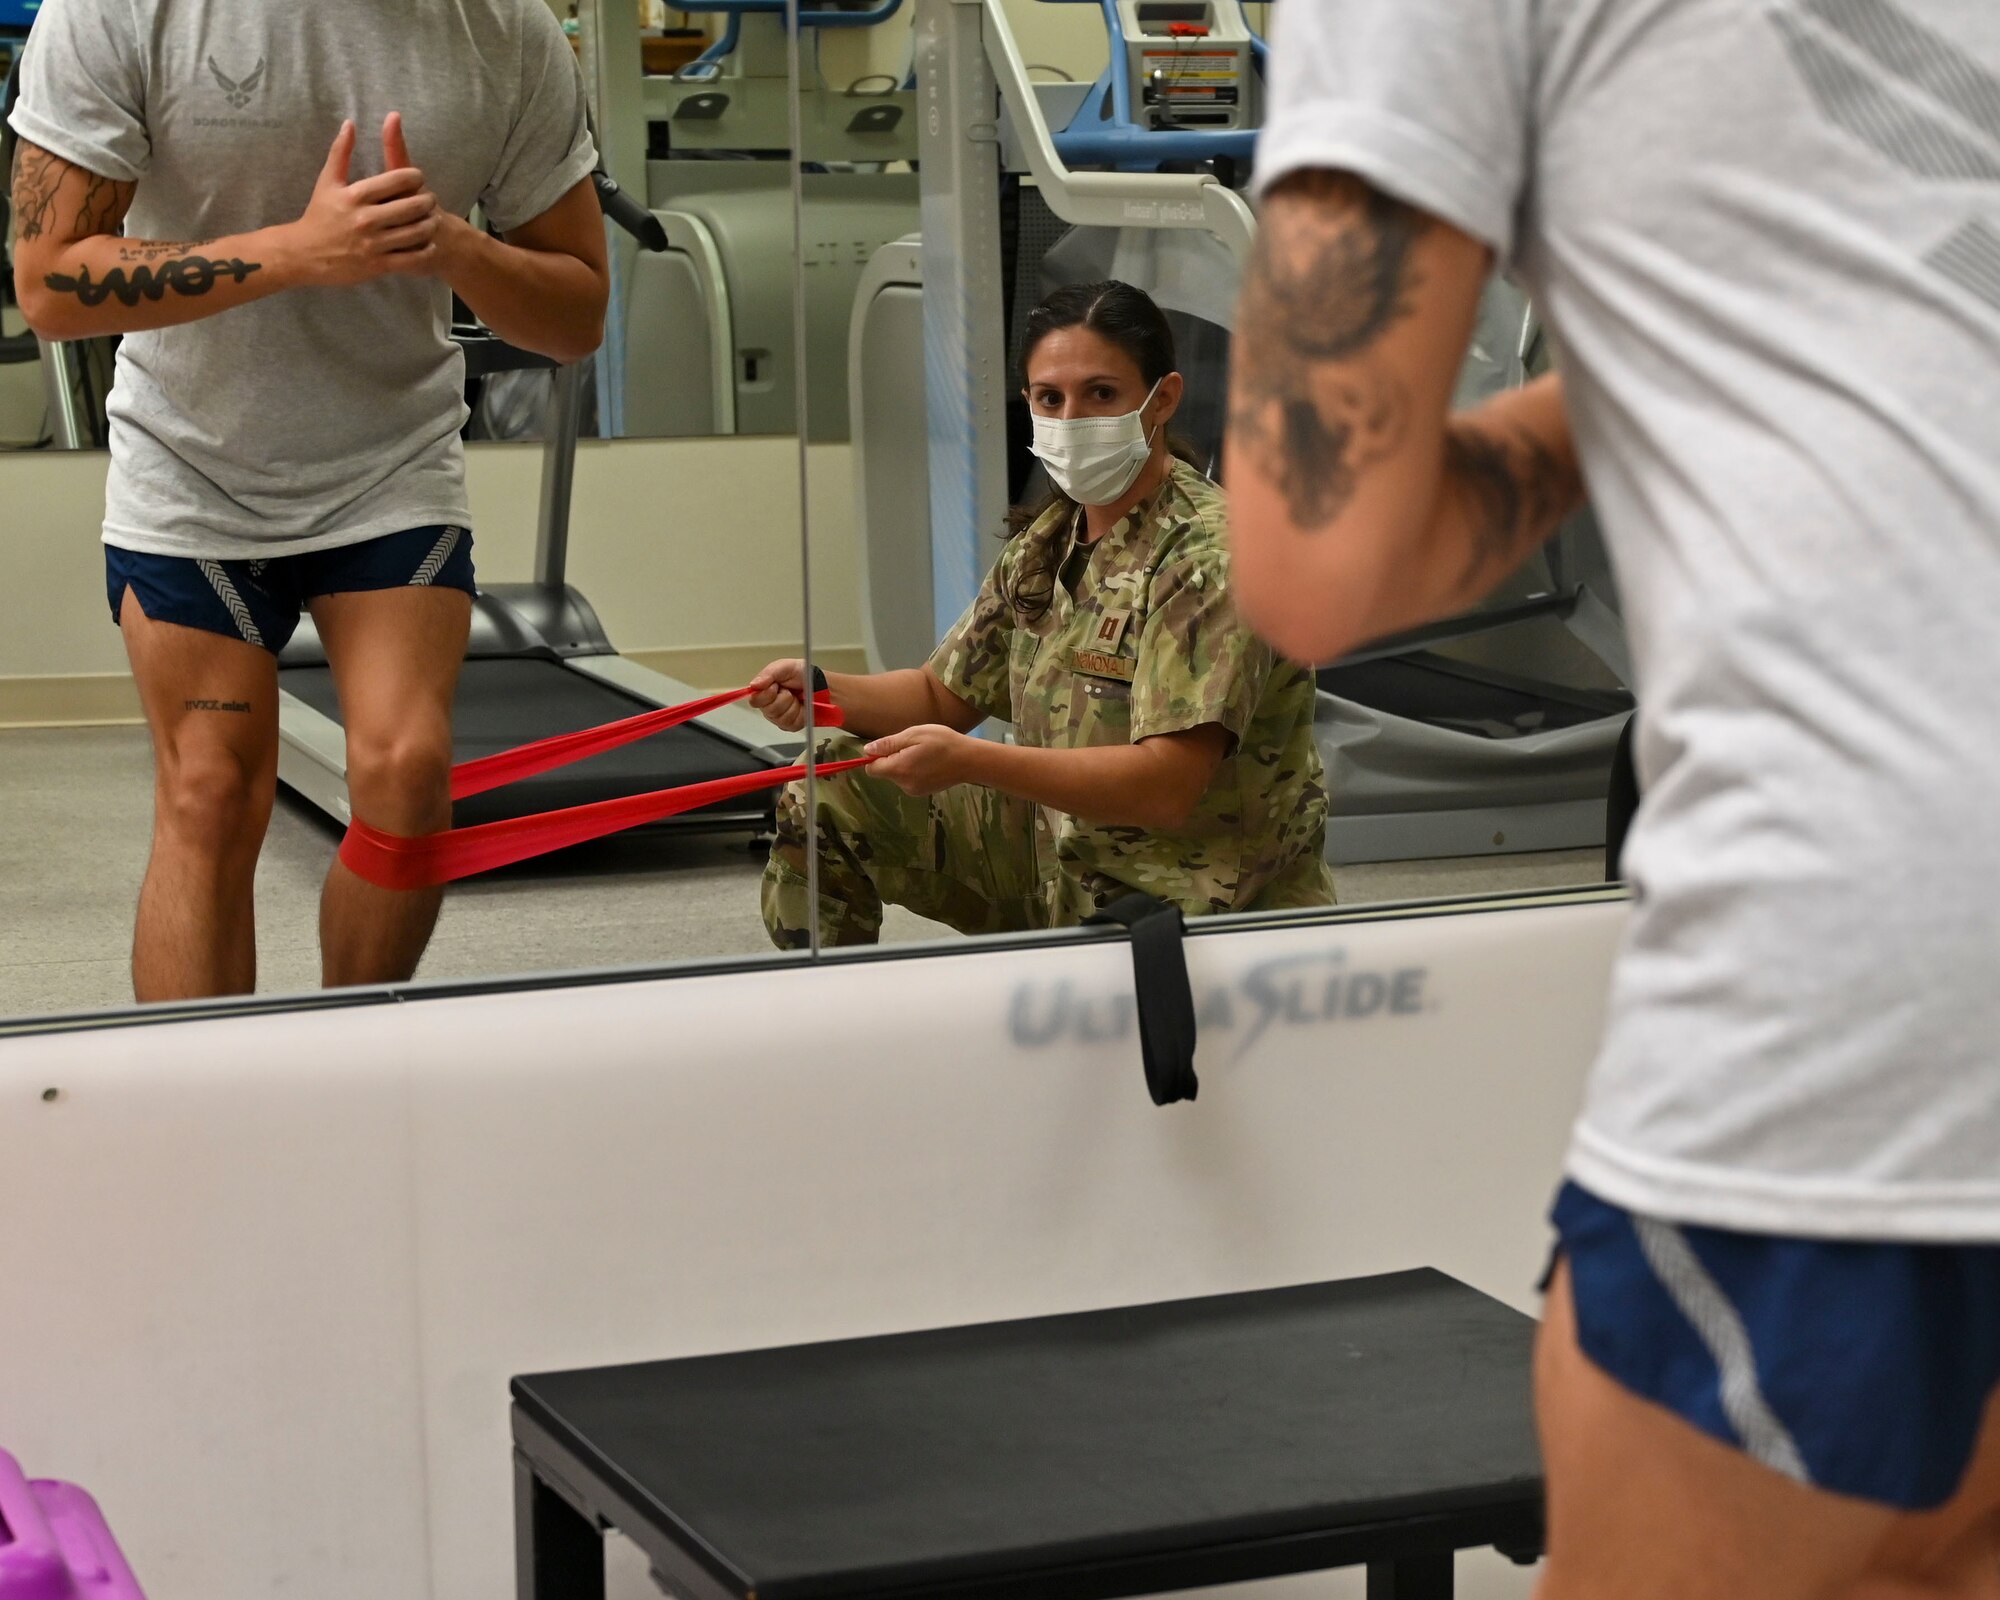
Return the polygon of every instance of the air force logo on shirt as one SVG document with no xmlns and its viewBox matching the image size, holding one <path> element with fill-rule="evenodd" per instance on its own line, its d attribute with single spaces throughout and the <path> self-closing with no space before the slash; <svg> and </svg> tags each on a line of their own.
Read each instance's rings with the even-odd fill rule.
<svg viewBox="0 0 2000 1600">
<path fill-rule="evenodd" d="M 210 53 L 205 58 L 206 68 L 214 88 L 232 111 L 240 112 L 246 109 L 268 82 L 269 57 L 260 55 L 252 68 L 240 78 L 225 70 L 216 54 Z M 234 116 L 202 116 L 194 119 L 195 126 L 205 128 L 277 129 L 285 125 L 277 119 Z"/>
<path fill-rule="evenodd" d="M 241 110 L 247 105 L 263 82 L 268 64 L 266 58 L 260 58 L 254 69 L 240 81 L 233 80 L 222 71 L 214 56 L 210 55 L 207 62 L 209 69 L 232 109 Z"/>
</svg>

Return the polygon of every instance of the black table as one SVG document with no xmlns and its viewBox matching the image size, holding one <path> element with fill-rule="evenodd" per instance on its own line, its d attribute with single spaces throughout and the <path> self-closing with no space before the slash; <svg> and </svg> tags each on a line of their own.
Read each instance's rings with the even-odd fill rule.
<svg viewBox="0 0 2000 1600">
<path fill-rule="evenodd" d="M 1444 1600 L 1452 1593 L 1452 1552 L 1491 1545 L 1523 1562 L 1540 1554 L 1542 1481 L 1529 1401 L 1532 1320 L 1432 1270 L 1060 1317 L 515 1379 L 516 1533 L 519 1600 L 604 1600 L 602 1529 L 613 1526 L 636 1542 L 679 1600 L 1100 1600 L 1366 1563 L 1370 1600 Z"/>
</svg>

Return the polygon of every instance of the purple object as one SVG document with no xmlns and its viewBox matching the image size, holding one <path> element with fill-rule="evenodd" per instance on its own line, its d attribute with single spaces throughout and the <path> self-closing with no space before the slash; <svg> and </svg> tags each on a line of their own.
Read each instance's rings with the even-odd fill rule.
<svg viewBox="0 0 2000 1600">
<path fill-rule="evenodd" d="M 141 1590 L 94 1500 L 79 1487 L 57 1481 L 28 1481 L 14 1457 L 0 1449 L 0 1600 L 145 1600 Z"/>
</svg>

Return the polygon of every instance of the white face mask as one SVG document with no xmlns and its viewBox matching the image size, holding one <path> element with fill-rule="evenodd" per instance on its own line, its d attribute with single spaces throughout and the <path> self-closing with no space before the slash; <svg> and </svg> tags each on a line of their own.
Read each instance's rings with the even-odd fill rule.
<svg viewBox="0 0 2000 1600">
<path fill-rule="evenodd" d="M 1044 464 L 1057 487 L 1081 505 L 1100 506 L 1114 503 L 1130 489 L 1153 452 L 1143 424 L 1143 412 L 1159 389 L 1157 382 L 1138 410 L 1119 416 L 1065 419 L 1038 415 L 1033 417 L 1034 441 L 1030 451 Z"/>
</svg>

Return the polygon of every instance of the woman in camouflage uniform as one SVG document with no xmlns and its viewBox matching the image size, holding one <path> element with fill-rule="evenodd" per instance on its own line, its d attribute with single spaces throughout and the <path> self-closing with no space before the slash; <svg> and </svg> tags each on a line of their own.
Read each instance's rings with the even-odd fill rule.
<svg viewBox="0 0 2000 1600">
<path fill-rule="evenodd" d="M 1023 360 L 1038 454 L 1057 486 L 1046 507 L 1014 517 L 1014 535 L 970 609 L 922 669 L 867 675 L 825 674 L 826 686 L 876 765 L 817 782 L 820 926 L 825 944 L 873 943 L 887 902 L 974 934 L 1071 925 L 1136 888 L 1177 904 L 1187 915 L 1332 904 L 1332 880 L 1322 858 L 1327 796 L 1312 727 L 1315 690 L 1310 672 L 1278 658 L 1238 622 L 1230 599 L 1222 491 L 1168 448 L 1167 428 L 1184 391 L 1167 322 L 1149 296 L 1121 283 L 1060 289 L 1031 314 Z M 804 785 L 785 791 L 762 897 L 766 923 L 781 948 L 805 944 L 810 914 Z M 803 726 L 805 664 L 788 659 L 763 671 L 752 703 L 788 732 Z M 987 717 L 1013 724 L 1012 744 L 971 736 Z M 862 753 L 853 737 L 829 739 L 822 760 Z"/>
</svg>

